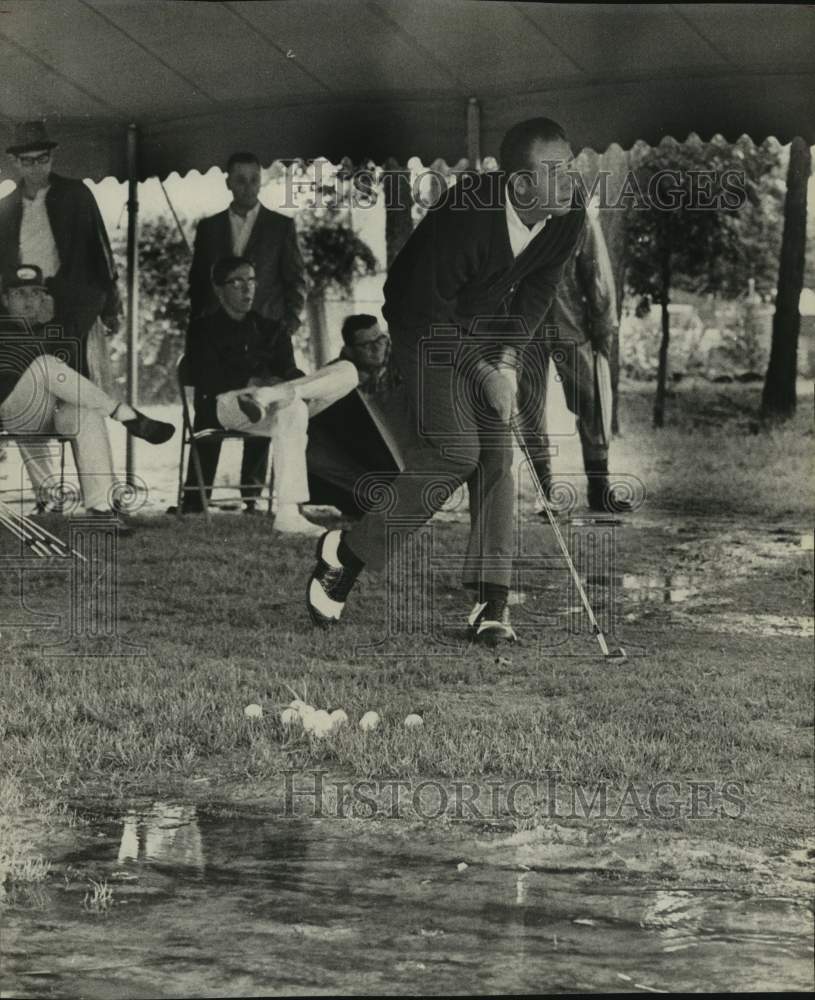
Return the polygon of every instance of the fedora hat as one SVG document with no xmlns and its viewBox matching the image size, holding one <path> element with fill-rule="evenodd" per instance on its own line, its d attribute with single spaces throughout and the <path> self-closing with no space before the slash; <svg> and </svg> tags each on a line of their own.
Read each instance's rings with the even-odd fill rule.
<svg viewBox="0 0 815 1000">
<path fill-rule="evenodd" d="M 54 148 L 59 144 L 49 138 L 44 121 L 30 121 L 16 124 L 14 132 L 14 143 L 6 148 L 6 152 L 15 155 L 36 150 L 49 150 Z"/>
</svg>

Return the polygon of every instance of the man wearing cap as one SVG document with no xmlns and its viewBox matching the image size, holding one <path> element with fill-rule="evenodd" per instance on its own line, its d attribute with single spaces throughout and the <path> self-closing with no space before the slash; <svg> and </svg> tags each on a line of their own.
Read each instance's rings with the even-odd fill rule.
<svg viewBox="0 0 815 1000">
<path fill-rule="evenodd" d="M 47 437 L 55 433 L 70 436 L 85 508 L 88 514 L 110 516 L 115 484 L 110 447 L 104 420 L 106 415 L 123 424 L 129 433 L 153 444 L 164 443 L 175 433 L 173 425 L 151 419 L 112 397 L 76 371 L 81 346 L 68 329 L 54 319 L 52 302 L 40 266 L 20 264 L 2 278 L 2 303 L 4 316 L 0 317 L 0 429 L 10 434 L 43 435 L 43 441 L 20 442 L 24 462 L 37 497 L 37 510 L 42 513 L 50 507 L 47 489 L 54 472 Z"/>
<path fill-rule="evenodd" d="M 23 263 L 38 266 L 54 297 L 57 315 L 74 329 L 82 345 L 81 372 L 89 374 L 89 361 L 95 370 L 103 359 L 88 357 L 88 338 L 98 332 L 97 319 L 112 333 L 118 328 L 121 306 L 117 285 L 117 276 L 108 239 L 96 201 L 87 186 L 80 180 L 64 177 L 52 171 L 56 143 L 49 136 L 42 121 L 21 123 L 16 127 L 14 141 L 7 150 L 18 177 L 18 187 L 0 202 L 0 273 L 7 274 Z"/>
<path fill-rule="evenodd" d="M 213 266 L 222 258 L 232 255 L 247 257 L 254 265 L 256 285 L 253 310 L 264 319 L 271 320 L 290 339 L 299 328 L 306 290 L 305 268 L 298 245 L 293 220 L 260 204 L 261 168 L 258 157 L 249 151 L 231 154 L 226 167 L 226 185 L 232 196 L 232 202 L 227 210 L 200 220 L 197 228 L 189 280 L 191 315 L 192 319 L 218 308 L 219 303 L 211 278 Z M 246 513 L 254 513 L 267 468 L 269 441 L 262 439 L 244 441 L 241 480 L 242 490 Z M 201 450 L 212 454 L 217 464 L 220 442 L 205 442 Z M 200 510 L 200 502 L 195 494 L 188 494 L 185 503 L 187 511 Z"/>
</svg>

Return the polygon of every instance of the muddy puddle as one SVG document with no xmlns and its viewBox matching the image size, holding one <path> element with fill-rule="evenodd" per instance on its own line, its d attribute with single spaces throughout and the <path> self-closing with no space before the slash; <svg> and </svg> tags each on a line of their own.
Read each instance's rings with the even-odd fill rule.
<svg viewBox="0 0 815 1000">
<path fill-rule="evenodd" d="M 586 845 L 541 843 L 533 834 L 511 835 L 498 843 L 440 844 L 415 837 L 375 836 L 357 824 L 209 815 L 188 805 L 156 802 L 91 826 L 80 845 L 58 857 L 44 882 L 11 890 L 4 907 L 2 997 L 159 997 L 348 994 L 439 994 L 595 991 L 728 991 L 813 989 L 812 916 L 809 899 L 781 884 L 759 894 L 729 890 L 689 867 L 668 879 L 607 862 L 608 853 Z"/>
<path fill-rule="evenodd" d="M 661 520 L 658 525 L 670 535 L 663 548 L 662 567 L 636 572 L 608 571 L 598 559 L 582 568 L 587 593 L 596 613 L 600 613 L 617 630 L 623 630 L 627 622 L 651 622 L 661 625 L 676 623 L 684 627 L 734 635 L 814 637 L 815 619 L 810 615 L 746 613 L 738 608 L 738 600 L 728 595 L 728 587 L 750 580 L 766 571 L 778 571 L 794 557 L 813 552 L 813 534 L 792 527 L 734 528 L 728 524 L 684 519 L 673 522 Z M 525 606 L 532 614 L 544 607 L 570 615 L 580 615 L 582 609 L 568 590 L 565 567 L 562 572 L 539 575 L 511 593 L 511 603 Z M 639 518 L 626 522 L 626 532 L 653 526 L 647 519 Z M 626 539 L 624 532 L 619 539 L 620 550 L 625 551 Z"/>
</svg>

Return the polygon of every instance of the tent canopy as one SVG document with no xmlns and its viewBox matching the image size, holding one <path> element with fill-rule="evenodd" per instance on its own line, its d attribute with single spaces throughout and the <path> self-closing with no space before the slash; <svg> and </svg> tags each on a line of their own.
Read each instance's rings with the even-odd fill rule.
<svg viewBox="0 0 815 1000">
<path fill-rule="evenodd" d="M 770 134 L 785 142 L 797 134 L 815 143 L 815 8 L 799 5 L 709 4 L 540 4 L 471 0 L 278 0 L 274 2 L 208 2 L 160 0 L 5 0 L 0 16 L 0 56 L 3 66 L 3 110 L 0 139 L 8 140 L 13 122 L 43 117 L 61 145 L 60 166 L 67 172 L 90 177 L 125 176 L 125 131 L 130 122 L 140 127 L 139 177 L 222 164 L 234 149 L 252 149 L 266 162 L 297 157 L 405 162 L 410 156 L 454 162 L 466 155 L 467 100 L 477 98 L 481 112 L 481 154 L 495 154 L 503 131 L 514 121 L 544 113 L 564 123 L 575 146 L 601 150 L 614 141 L 628 147 L 639 138 L 655 144 L 666 134 L 683 140 L 692 130 L 707 139 L 718 132 L 731 140 L 746 132 L 759 142 Z"/>
</svg>

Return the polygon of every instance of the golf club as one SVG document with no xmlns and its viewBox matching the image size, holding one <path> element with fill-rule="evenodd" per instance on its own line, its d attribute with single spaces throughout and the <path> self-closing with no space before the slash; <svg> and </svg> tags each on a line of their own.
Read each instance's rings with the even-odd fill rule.
<svg viewBox="0 0 815 1000">
<path fill-rule="evenodd" d="M 538 495 L 570 572 L 590 621 L 593 633 L 596 637 L 604 658 L 625 662 L 627 657 L 621 645 L 615 651 L 610 651 L 604 634 L 600 628 L 556 519 L 534 467 L 531 456 L 516 422 L 512 419 L 511 426 L 517 443 L 531 472 Z"/>
<path fill-rule="evenodd" d="M 74 550 L 69 550 L 66 543 L 26 516 L 16 513 L 5 501 L 0 501 L 0 525 L 5 527 L 39 557 L 44 558 L 54 555 L 65 558 L 72 554 L 86 562 L 86 558 Z"/>
</svg>

